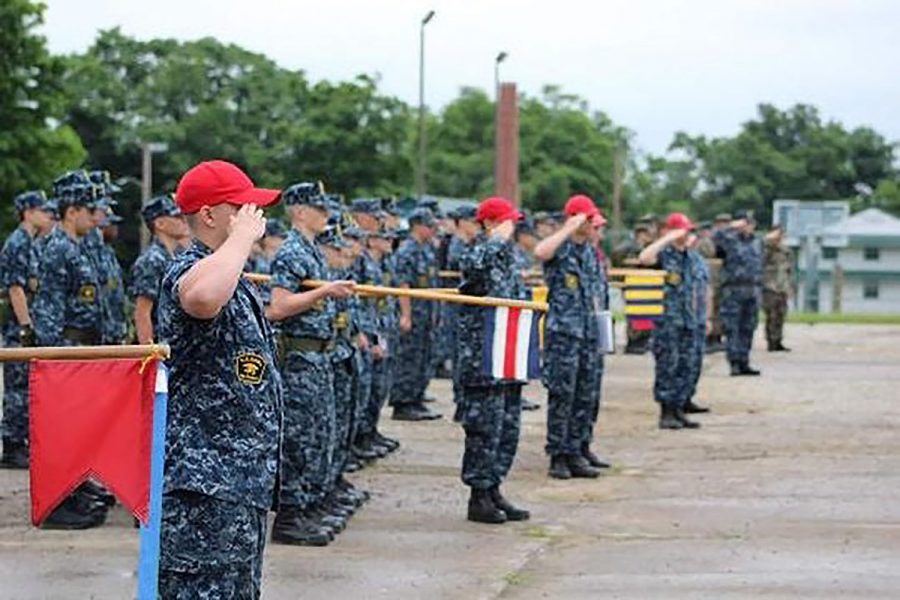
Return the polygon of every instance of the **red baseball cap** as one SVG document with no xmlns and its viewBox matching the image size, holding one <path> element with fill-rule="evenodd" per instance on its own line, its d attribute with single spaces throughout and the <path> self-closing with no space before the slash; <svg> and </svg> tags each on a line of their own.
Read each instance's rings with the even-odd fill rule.
<svg viewBox="0 0 900 600">
<path fill-rule="evenodd" d="M 580 214 L 583 214 L 590 218 L 600 213 L 592 199 L 588 196 L 579 194 L 569 198 L 564 207 L 564 214 L 568 217 Z"/>
<path fill-rule="evenodd" d="M 220 160 L 204 161 L 193 167 L 184 174 L 178 184 L 175 195 L 176 204 L 184 214 L 194 213 L 204 206 L 214 206 L 225 203 L 237 205 L 253 204 L 259 207 L 265 207 L 275 204 L 280 198 L 281 190 L 257 188 L 252 181 L 240 168 L 229 162 Z"/>
<path fill-rule="evenodd" d="M 597 214 L 591 217 L 591 222 L 594 227 L 598 227 L 605 226 L 608 221 L 599 209 L 598 210 Z"/>
<path fill-rule="evenodd" d="M 696 226 L 685 213 L 675 212 L 668 216 L 665 222 L 665 229 L 683 229 L 692 230 L 696 228 Z"/>
<path fill-rule="evenodd" d="M 482 201 L 478 206 L 475 217 L 476 221 L 481 222 L 488 220 L 501 222 L 510 220 L 515 221 L 519 221 L 524 216 L 515 207 L 511 202 L 501 197 L 491 197 Z"/>
</svg>

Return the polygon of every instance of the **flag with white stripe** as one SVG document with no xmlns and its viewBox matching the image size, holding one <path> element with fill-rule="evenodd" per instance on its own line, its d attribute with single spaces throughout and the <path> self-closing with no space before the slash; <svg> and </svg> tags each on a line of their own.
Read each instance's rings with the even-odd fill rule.
<svg viewBox="0 0 900 600">
<path fill-rule="evenodd" d="M 533 310 L 519 308 L 499 307 L 489 307 L 484 309 L 485 328 L 485 340 L 483 356 L 484 373 L 491 378 L 502 380 L 526 381 L 540 377 L 539 330 L 539 318 Z"/>
</svg>

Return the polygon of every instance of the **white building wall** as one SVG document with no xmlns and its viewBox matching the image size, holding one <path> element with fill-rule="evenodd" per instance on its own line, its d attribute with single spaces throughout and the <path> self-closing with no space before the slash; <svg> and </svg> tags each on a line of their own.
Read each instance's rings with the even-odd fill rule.
<svg viewBox="0 0 900 600">
<path fill-rule="evenodd" d="M 864 298 L 864 282 L 871 278 L 853 277 L 848 277 L 845 282 L 842 298 L 842 312 L 854 314 L 895 314 L 900 313 L 900 278 L 895 277 L 878 279 L 878 299 Z"/>
</svg>

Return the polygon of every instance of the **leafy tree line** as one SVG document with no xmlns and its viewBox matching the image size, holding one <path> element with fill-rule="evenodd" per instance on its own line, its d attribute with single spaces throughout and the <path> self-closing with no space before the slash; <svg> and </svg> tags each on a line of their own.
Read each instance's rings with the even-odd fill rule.
<svg viewBox="0 0 900 600">
<path fill-rule="evenodd" d="M 119 211 L 127 218 L 126 242 L 137 237 L 142 141 L 168 143 L 168 151 L 154 157 L 154 191 L 172 191 L 180 174 L 197 161 L 218 156 L 243 165 L 259 184 L 278 187 L 302 179 L 322 179 L 330 189 L 349 195 L 408 195 L 413 188 L 418 141 L 417 112 L 403 101 L 380 92 L 377 78 L 363 75 L 346 82 L 310 81 L 303 71 L 284 69 L 265 56 L 209 38 L 186 42 L 166 39 L 136 40 L 115 29 L 100 32 L 92 46 L 82 53 L 63 57 L 51 56 L 37 30 L 45 7 L 31 0 L 7 0 L 0 8 L 0 190 L 6 200 L 0 213 L 0 231 L 8 231 L 14 220 L 8 199 L 23 188 L 48 186 L 55 173 L 73 167 L 107 168 L 126 185 Z M 520 96 L 520 170 L 523 203 L 532 209 L 556 209 L 571 192 L 587 192 L 609 208 L 617 153 L 625 168 L 622 197 L 627 223 L 644 213 L 681 209 L 703 218 L 742 207 L 755 209 L 764 221 L 769 218 L 773 198 L 852 199 L 859 206 L 879 205 L 900 214 L 900 177 L 895 166 L 896 146 L 868 127 L 849 129 L 823 118 L 814 107 L 801 104 L 784 110 L 764 103 L 734 137 L 712 137 L 678 132 L 665 156 L 643 155 L 634 148 L 632 133 L 576 96 L 549 85 L 537 96 Z M 478 198 L 493 191 L 495 102 L 481 90 L 465 87 L 453 102 L 426 117 L 428 192 L 436 195 Z"/>
</svg>

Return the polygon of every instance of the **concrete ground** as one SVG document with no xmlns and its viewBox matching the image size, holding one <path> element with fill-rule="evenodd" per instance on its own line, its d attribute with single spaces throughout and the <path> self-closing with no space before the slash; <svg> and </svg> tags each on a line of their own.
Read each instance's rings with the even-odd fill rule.
<svg viewBox="0 0 900 600">
<path fill-rule="evenodd" d="M 727 377 L 723 355 L 709 357 L 698 401 L 714 408 L 699 431 L 662 432 L 655 428 L 655 408 L 650 399 L 652 359 L 617 355 L 608 359 L 597 451 L 613 460 L 616 468 L 599 480 L 553 481 L 546 477 L 547 462 L 542 452 L 545 411 L 526 413 L 519 455 L 506 490 L 508 496 L 534 511 L 531 522 L 498 526 L 471 524 L 464 519 L 466 491 L 458 481 L 462 431 L 450 421 L 407 424 L 384 420 L 384 431 L 402 439 L 403 449 L 355 479 L 374 496 L 335 543 L 326 549 L 267 547 L 264 598 L 344 599 L 619 598 L 900 598 L 900 326 L 792 326 L 786 335 L 795 352 L 780 356 L 757 351 L 754 358 L 765 374 L 759 379 Z M 134 590 L 138 539 L 127 515 L 117 509 L 103 529 L 72 533 L 39 531 L 28 526 L 28 480 L 25 472 L 0 471 L 0 599 L 131 598 Z M 450 415 L 447 381 L 436 381 L 437 408 Z M 535 384 L 527 391 L 544 404 L 544 390 Z"/>
</svg>

